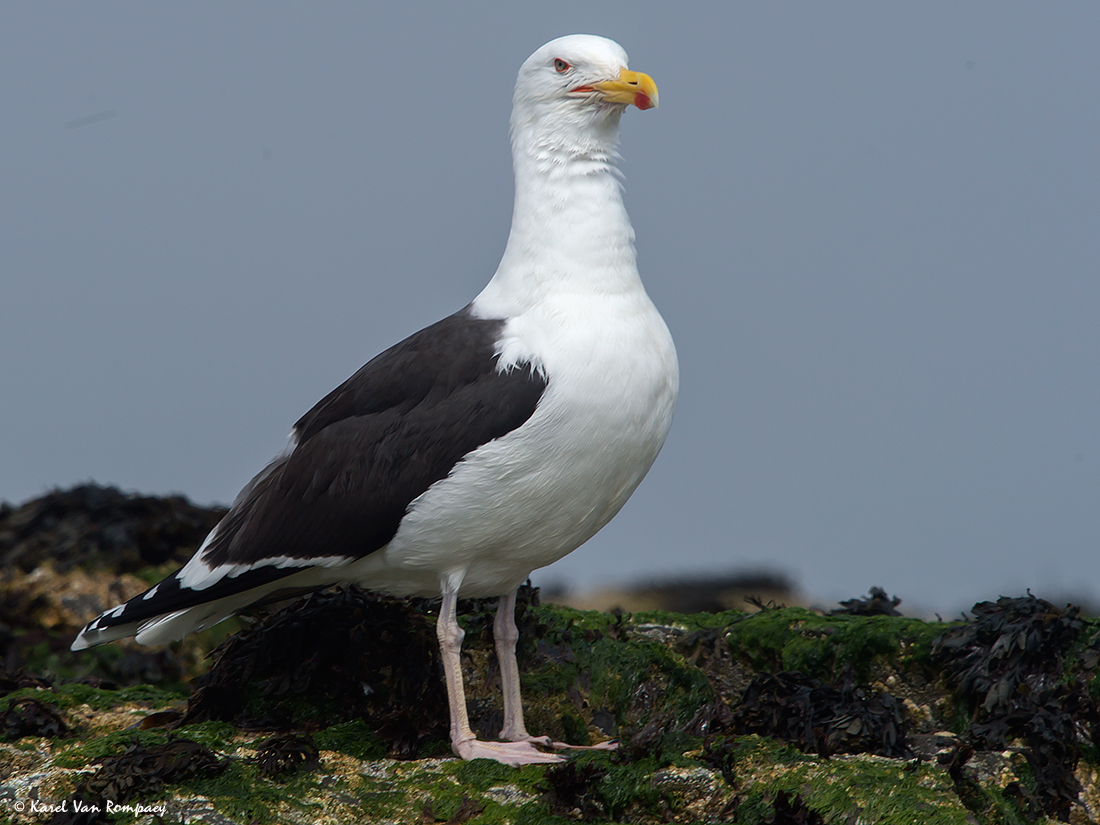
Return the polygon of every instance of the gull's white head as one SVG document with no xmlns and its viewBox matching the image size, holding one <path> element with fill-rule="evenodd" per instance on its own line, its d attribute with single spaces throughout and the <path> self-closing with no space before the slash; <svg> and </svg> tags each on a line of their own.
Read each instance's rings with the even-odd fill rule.
<svg viewBox="0 0 1100 825">
<path fill-rule="evenodd" d="M 615 161 L 621 114 L 631 105 L 644 109 L 657 107 L 657 88 L 650 76 L 629 70 L 625 50 L 612 40 L 592 35 L 572 35 L 553 40 L 535 51 L 521 66 L 516 84 L 511 123 L 515 192 L 511 233 L 497 273 L 472 305 L 480 317 L 514 317 L 521 316 L 551 293 L 562 295 L 643 291 L 635 263 L 634 233 L 625 210 Z M 500 363 L 516 363 L 520 357 L 505 347 Z"/>
<path fill-rule="evenodd" d="M 627 54 L 619 44 L 609 39 L 592 35 L 570 35 L 553 40 L 536 50 L 522 65 L 516 83 L 512 120 L 513 138 L 520 133 L 536 131 L 544 138 L 557 134 L 553 143 L 589 142 L 581 137 L 586 132 L 591 136 L 602 133 L 602 138 L 614 141 L 620 115 L 631 104 L 641 109 L 655 108 L 658 103 L 657 87 L 649 75 L 628 70 Z"/>
<path fill-rule="evenodd" d="M 655 82 L 646 74 L 629 71 L 627 54 L 619 44 L 609 39 L 592 35 L 569 35 L 551 41 L 534 52 L 521 67 L 516 86 L 516 100 L 541 101 L 570 100 L 604 109 L 634 105 L 641 109 L 655 108 L 659 102 Z"/>
</svg>

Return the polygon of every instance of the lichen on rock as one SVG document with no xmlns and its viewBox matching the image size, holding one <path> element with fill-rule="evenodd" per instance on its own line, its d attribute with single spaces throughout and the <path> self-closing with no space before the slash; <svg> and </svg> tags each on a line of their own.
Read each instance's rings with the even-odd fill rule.
<svg viewBox="0 0 1100 825">
<path fill-rule="evenodd" d="M 514 769 L 483 760 L 463 762 L 450 756 L 431 602 L 392 599 L 350 587 L 324 593 L 153 652 L 116 645 L 72 655 L 66 648 L 83 617 L 71 607 L 144 585 L 150 575 L 123 552 L 115 568 L 101 545 L 94 570 L 72 560 L 72 535 L 124 536 L 95 525 L 93 507 L 65 528 L 57 510 L 30 508 L 58 539 L 63 559 L 50 559 L 47 540 L 16 532 L 22 545 L 42 554 L 33 570 L 10 564 L 0 572 L 0 656 L 15 667 L 0 675 L 0 823 L 79 822 L 299 823 L 406 822 L 473 823 L 662 822 L 797 823 L 1095 823 L 1100 805 L 1100 622 L 1030 595 L 978 605 L 970 622 L 940 623 L 895 616 L 898 600 L 879 591 L 833 615 L 791 607 L 685 615 L 664 612 L 602 613 L 541 604 L 534 588 L 525 590 L 518 615 L 519 651 L 530 729 L 578 744 L 617 739 L 618 751 L 584 753 L 561 765 Z M 491 638 L 492 602 L 464 603 L 464 669 L 472 714 L 488 738 L 500 727 L 499 677 Z M 0 534 L 14 535 L 9 507 Z M 72 501 L 102 501 L 86 492 Z"/>
</svg>

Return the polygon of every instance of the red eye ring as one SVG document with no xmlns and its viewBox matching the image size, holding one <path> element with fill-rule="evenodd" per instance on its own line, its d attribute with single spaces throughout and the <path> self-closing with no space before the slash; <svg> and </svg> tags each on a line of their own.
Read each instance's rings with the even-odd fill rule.
<svg viewBox="0 0 1100 825">
<path fill-rule="evenodd" d="M 559 73 L 564 73 L 570 69 L 570 64 L 560 58 L 555 58 L 553 62 L 555 70 Z"/>
</svg>

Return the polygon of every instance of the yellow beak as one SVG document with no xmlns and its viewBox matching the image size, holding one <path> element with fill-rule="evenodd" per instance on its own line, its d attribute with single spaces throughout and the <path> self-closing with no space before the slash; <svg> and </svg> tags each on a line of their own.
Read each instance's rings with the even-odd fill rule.
<svg viewBox="0 0 1100 825">
<path fill-rule="evenodd" d="M 642 110 L 658 107 L 658 91 L 655 83 L 648 74 L 622 69 L 618 79 L 592 84 L 590 88 L 598 93 L 606 100 L 610 102 L 629 105 L 633 104 Z"/>
</svg>

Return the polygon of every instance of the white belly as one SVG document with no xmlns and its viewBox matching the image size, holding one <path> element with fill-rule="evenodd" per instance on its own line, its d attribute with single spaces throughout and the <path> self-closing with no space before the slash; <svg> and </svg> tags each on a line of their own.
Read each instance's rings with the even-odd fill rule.
<svg viewBox="0 0 1100 825">
<path fill-rule="evenodd" d="M 413 502 L 394 539 L 382 550 L 343 570 L 344 576 L 368 587 L 405 595 L 438 595 L 442 576 L 461 581 L 460 595 L 474 597 L 506 594 L 533 571 L 560 559 L 591 537 L 617 513 L 653 463 L 669 431 L 678 387 L 678 370 L 671 335 L 644 293 L 639 295 L 609 297 L 601 303 L 586 299 L 591 311 L 578 318 L 574 307 L 548 305 L 509 323 L 502 359 L 506 363 L 535 358 L 545 368 L 550 381 L 534 415 L 516 430 L 479 448 Z M 563 326 L 560 311 L 570 311 L 570 323 Z"/>
</svg>

